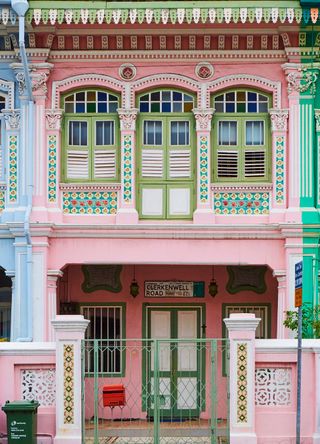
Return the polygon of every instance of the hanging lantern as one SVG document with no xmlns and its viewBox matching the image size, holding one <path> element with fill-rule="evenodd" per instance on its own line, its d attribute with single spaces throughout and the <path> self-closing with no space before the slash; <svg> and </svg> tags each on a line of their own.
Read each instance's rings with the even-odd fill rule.
<svg viewBox="0 0 320 444">
<path fill-rule="evenodd" d="M 216 281 L 214 277 L 214 266 L 212 266 L 212 278 L 208 286 L 208 291 L 211 296 L 214 297 L 217 295 L 218 291 L 218 286 Z"/>
<path fill-rule="evenodd" d="M 133 298 L 137 297 L 139 293 L 139 285 L 135 278 L 135 265 L 133 268 L 133 277 L 132 281 L 130 285 L 130 293 Z"/>
</svg>

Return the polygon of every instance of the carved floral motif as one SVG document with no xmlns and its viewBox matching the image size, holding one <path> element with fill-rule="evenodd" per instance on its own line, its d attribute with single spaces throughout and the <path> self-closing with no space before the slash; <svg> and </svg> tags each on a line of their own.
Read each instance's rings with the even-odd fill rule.
<svg viewBox="0 0 320 444">
<path fill-rule="evenodd" d="M 50 110 L 46 110 L 46 117 L 47 129 L 50 130 L 58 130 L 61 128 L 61 124 L 62 114 L 63 110 L 58 109 L 60 110 L 48 109 Z"/>
<path fill-rule="evenodd" d="M 315 115 L 316 127 L 316 131 L 319 132 L 320 132 L 320 109 L 315 109 Z"/>
<path fill-rule="evenodd" d="M 193 111 L 196 121 L 196 129 L 197 131 L 201 130 L 210 131 L 211 127 L 211 122 L 214 111 L 213 109 L 208 109 L 194 108 Z"/>
<path fill-rule="evenodd" d="M 118 113 L 120 121 L 121 130 L 135 130 L 136 124 L 136 120 L 138 112 L 138 109 L 134 108 L 131 109 L 119 108 Z"/>
<path fill-rule="evenodd" d="M 316 83 L 318 76 L 318 72 L 306 69 L 298 69 L 291 72 L 287 75 L 288 87 L 288 93 L 297 92 L 301 93 L 308 92 L 313 95 L 316 91 Z"/>
<path fill-rule="evenodd" d="M 2 110 L 3 115 L 4 113 L 4 117 L 6 124 L 6 126 L 8 130 L 19 130 L 20 126 L 21 115 L 21 111 L 19 110 Z"/>
<path fill-rule="evenodd" d="M 272 131 L 287 131 L 288 111 L 287 109 L 270 109 L 270 114 L 272 126 Z"/>
</svg>

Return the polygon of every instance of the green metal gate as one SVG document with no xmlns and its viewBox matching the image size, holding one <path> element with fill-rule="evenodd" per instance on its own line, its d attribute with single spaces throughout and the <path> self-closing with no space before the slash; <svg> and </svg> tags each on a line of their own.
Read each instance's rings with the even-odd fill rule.
<svg viewBox="0 0 320 444">
<path fill-rule="evenodd" d="M 128 340 L 84 340 L 82 346 L 82 402 L 83 444 L 229 444 L 229 381 L 227 372 L 229 355 L 229 343 L 227 339 L 148 339 Z M 111 393 L 119 389 L 123 385 L 125 393 L 125 400 L 117 405 L 104 405 L 103 390 L 107 389 Z M 119 401 L 116 397 L 114 404 Z"/>
</svg>

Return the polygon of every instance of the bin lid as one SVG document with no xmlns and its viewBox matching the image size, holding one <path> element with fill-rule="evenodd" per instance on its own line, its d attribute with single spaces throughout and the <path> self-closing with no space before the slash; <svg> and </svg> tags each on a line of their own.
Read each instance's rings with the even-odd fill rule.
<svg viewBox="0 0 320 444">
<path fill-rule="evenodd" d="M 125 388 L 123 384 L 117 384 L 113 385 L 105 385 L 103 388 L 103 392 L 112 391 L 124 391 Z"/>
<path fill-rule="evenodd" d="M 6 405 L 2 406 L 2 410 L 5 412 L 18 411 L 35 411 L 39 408 L 40 403 L 36 401 L 28 401 L 22 400 L 20 401 L 15 401 L 9 402 L 11 401 L 6 401 Z"/>
</svg>

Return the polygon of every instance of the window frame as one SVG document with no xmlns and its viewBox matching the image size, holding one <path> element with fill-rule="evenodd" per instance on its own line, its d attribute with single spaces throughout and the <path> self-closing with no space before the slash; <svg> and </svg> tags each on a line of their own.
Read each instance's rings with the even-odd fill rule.
<svg viewBox="0 0 320 444">
<path fill-rule="evenodd" d="M 238 112 L 216 112 L 213 119 L 212 144 L 212 152 L 213 166 L 211 174 L 213 184 L 249 184 L 247 183 L 257 184 L 272 183 L 272 144 L 271 125 L 269 112 Z M 219 177 L 218 174 L 218 151 L 238 151 L 238 160 L 237 177 Z M 259 152 L 263 151 L 265 154 L 265 172 L 264 176 L 245 177 L 245 153 L 249 151 L 255 151 Z M 264 121 L 264 145 L 246 145 L 246 122 L 253 121 Z M 237 122 L 237 145 L 219 145 L 219 122 L 224 121 L 232 121 Z M 249 88 L 237 88 L 217 92 L 212 98 L 212 105 L 215 109 L 215 99 L 220 96 L 227 93 L 250 92 L 267 97 L 268 111 L 271 106 L 271 96 L 262 91 Z"/>
<path fill-rule="evenodd" d="M 70 113 L 64 112 L 63 116 L 62 135 L 61 160 L 61 181 L 64 183 L 77 183 L 86 184 L 117 183 L 120 179 L 120 157 L 121 153 L 120 144 L 120 126 L 118 112 L 110 113 Z M 115 150 L 115 174 L 114 178 L 96 178 L 94 175 L 94 168 L 95 162 L 94 153 L 96 150 L 110 152 Z M 73 150 L 86 151 L 88 154 L 88 178 L 68 178 L 68 152 Z M 69 145 L 69 121 L 86 121 L 88 126 L 88 135 L 87 146 L 75 146 Z M 96 127 L 95 123 L 98 121 L 114 121 L 114 145 L 96 145 Z M 61 99 L 61 106 L 64 110 L 65 100 L 69 95 L 87 91 L 102 92 L 118 97 L 118 107 L 120 107 L 120 94 L 100 88 L 82 88 L 66 92 Z"/>
<path fill-rule="evenodd" d="M 79 309 L 78 310 L 80 314 L 84 316 L 83 311 L 84 308 L 120 308 L 121 324 L 120 330 L 121 332 L 121 337 L 119 340 L 119 344 L 124 349 L 120 352 L 121 354 L 120 372 L 102 372 L 98 371 L 99 377 L 114 377 L 112 378 L 120 377 L 124 377 L 126 370 L 126 348 L 127 344 L 126 339 L 126 303 L 122 302 L 98 303 L 100 302 L 88 303 L 82 302 L 78 304 Z M 94 377 L 94 372 L 85 371 L 86 377 Z M 94 339 L 85 337 L 84 341 L 90 342 L 94 342 Z M 101 345 L 104 343 L 103 338 L 97 339 Z"/>
<path fill-rule="evenodd" d="M 193 111 L 183 112 L 165 112 L 139 111 L 137 126 L 137 139 L 139 146 L 136 154 L 137 182 L 137 207 L 140 219 L 167 220 L 177 219 L 192 220 L 194 210 L 196 201 L 195 188 L 197 158 L 195 121 Z M 184 186 L 184 183 L 186 188 L 190 188 L 190 214 L 186 216 L 169 215 L 169 195 L 170 189 Z M 162 178 L 146 177 L 142 177 L 142 152 L 143 148 L 149 149 L 162 150 L 163 166 Z M 147 188 L 159 188 L 163 189 L 163 210 L 161 215 L 157 216 L 142 215 L 142 194 L 144 186 Z M 191 153 L 190 168 L 190 177 L 170 178 L 170 151 L 190 149 Z M 162 121 L 162 145 L 144 145 L 144 121 Z M 171 126 L 171 122 L 178 122 L 182 121 L 189 121 L 189 145 L 171 145 L 171 136 L 170 132 Z M 165 87 L 141 92 L 136 98 L 136 106 L 140 111 L 140 98 L 148 94 L 164 91 L 170 91 L 185 94 L 193 98 L 193 109 L 196 105 L 196 98 L 195 93 L 172 87 Z M 160 101 L 160 109 L 162 102 Z"/>
</svg>

